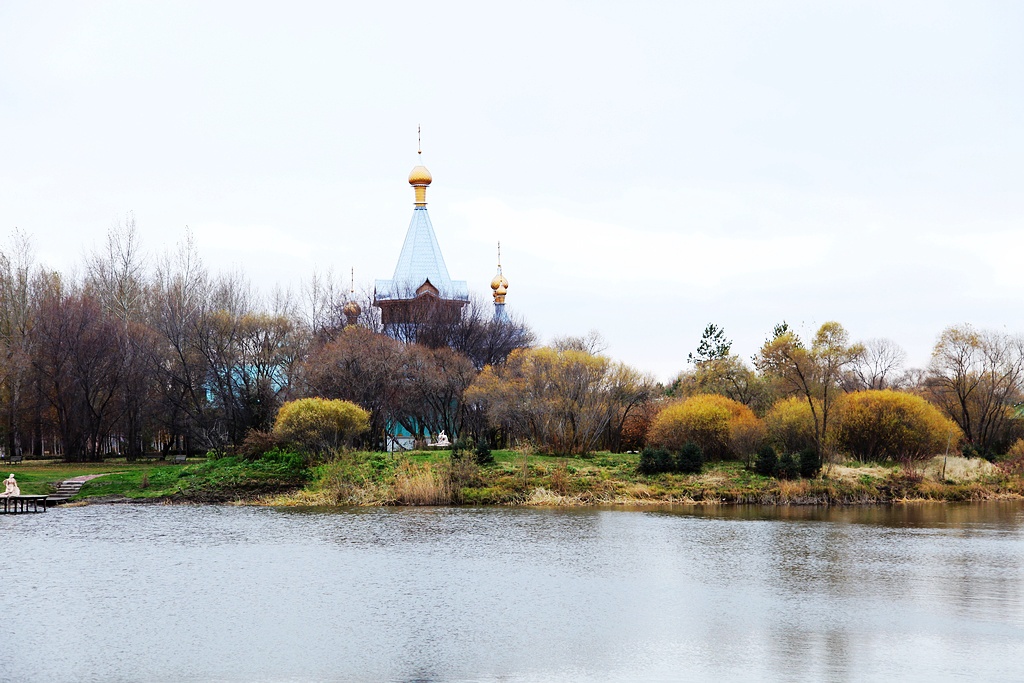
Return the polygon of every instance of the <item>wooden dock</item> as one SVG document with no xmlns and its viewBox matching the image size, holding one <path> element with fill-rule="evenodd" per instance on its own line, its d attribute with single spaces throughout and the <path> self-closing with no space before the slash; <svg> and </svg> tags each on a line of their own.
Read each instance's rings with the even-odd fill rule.
<svg viewBox="0 0 1024 683">
<path fill-rule="evenodd" d="M 16 496 L 0 496 L 0 514 L 12 514 L 27 513 L 46 512 L 46 495 L 18 495 Z"/>
</svg>

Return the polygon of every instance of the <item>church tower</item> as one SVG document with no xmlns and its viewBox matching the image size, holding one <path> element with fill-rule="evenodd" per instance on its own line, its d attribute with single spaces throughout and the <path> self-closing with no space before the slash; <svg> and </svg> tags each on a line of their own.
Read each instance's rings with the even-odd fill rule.
<svg viewBox="0 0 1024 683">
<path fill-rule="evenodd" d="M 410 173 L 408 181 L 414 190 L 414 210 L 393 276 L 390 280 L 375 280 L 374 304 L 381 310 L 381 321 L 386 331 L 406 341 L 415 341 L 418 325 L 458 321 L 469 299 L 467 282 L 452 280 L 449 274 L 427 210 L 426 191 L 432 180 L 432 174 L 419 162 Z"/>
</svg>

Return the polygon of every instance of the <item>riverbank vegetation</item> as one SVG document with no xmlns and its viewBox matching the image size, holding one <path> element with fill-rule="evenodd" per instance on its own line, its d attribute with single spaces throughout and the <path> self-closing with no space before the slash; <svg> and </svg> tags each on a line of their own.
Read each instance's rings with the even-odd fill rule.
<svg viewBox="0 0 1024 683">
<path fill-rule="evenodd" d="M 1024 481 L 1013 458 L 994 464 L 980 458 L 936 457 L 924 462 L 914 473 L 895 463 L 836 462 L 812 478 L 764 476 L 736 461 L 720 461 L 704 466 L 698 475 L 671 471 L 645 475 L 639 471 L 640 454 L 595 453 L 586 457 L 558 457 L 501 449 L 490 454 L 494 461 L 482 466 L 471 452 L 453 455 L 450 451 L 423 451 L 395 454 L 351 450 L 319 464 L 309 465 L 297 454 L 275 451 L 253 460 L 231 455 L 184 465 L 106 462 L 106 474 L 86 482 L 76 500 L 108 502 L 230 502 L 290 506 L 473 505 L 538 505 L 542 506 L 690 504 L 859 504 L 928 501 L 962 502 L 1024 497 Z M 16 472 L 26 493 L 48 493 L 55 482 L 74 476 L 100 473 L 100 466 L 28 463 Z"/>
<path fill-rule="evenodd" d="M 3 456 L 60 458 L 69 463 L 103 462 L 106 476 L 83 487 L 83 496 L 188 500 L 268 499 L 336 504 L 595 503 L 624 501 L 859 502 L 915 498 L 953 500 L 1018 494 L 1024 470 L 1024 337 L 957 324 L 941 332 L 926 368 L 906 368 L 904 352 L 890 340 L 853 341 L 843 325 L 831 320 L 809 335 L 778 323 L 750 363 L 735 353 L 723 329 L 709 323 L 680 375 L 667 384 L 606 355 L 600 335 L 558 338 L 539 346 L 523 321 L 491 316 L 486 305 L 471 301 L 458 320 L 419 319 L 394 330 L 382 324 L 368 291 L 360 304 L 329 278 L 313 276 L 300 296 L 261 297 L 239 276 L 209 274 L 188 239 L 173 255 L 143 257 L 129 217 L 73 278 L 34 264 L 26 239 L 0 254 L 0 434 Z M 454 437 L 453 451 L 386 452 L 409 447 L 423 449 L 443 431 Z M 960 453 L 980 474 L 969 481 L 950 477 Z M 183 453 L 194 460 L 182 467 L 143 460 Z M 26 467 L 27 490 L 47 484 Z M 933 473 L 936 456 L 945 463 L 940 474 Z"/>
</svg>

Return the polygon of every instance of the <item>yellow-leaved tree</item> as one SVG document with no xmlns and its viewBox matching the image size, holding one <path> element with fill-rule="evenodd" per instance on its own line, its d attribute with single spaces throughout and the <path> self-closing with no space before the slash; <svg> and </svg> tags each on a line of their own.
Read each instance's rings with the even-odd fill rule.
<svg viewBox="0 0 1024 683">
<path fill-rule="evenodd" d="M 807 400 L 799 395 L 778 400 L 764 416 L 768 441 L 778 451 L 784 453 L 796 453 L 808 448 L 815 449 L 815 417 Z"/>
</svg>

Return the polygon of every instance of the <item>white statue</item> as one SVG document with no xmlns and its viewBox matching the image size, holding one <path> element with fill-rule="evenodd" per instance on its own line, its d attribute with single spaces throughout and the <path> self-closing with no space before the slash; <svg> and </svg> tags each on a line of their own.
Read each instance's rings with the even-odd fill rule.
<svg viewBox="0 0 1024 683">
<path fill-rule="evenodd" d="M 432 445 L 440 447 L 446 447 L 450 446 L 450 440 L 443 429 L 439 434 L 436 443 Z"/>
<path fill-rule="evenodd" d="M 20 494 L 20 489 L 17 484 L 13 472 L 8 478 L 4 480 L 5 490 L 0 496 L 4 497 L 19 496 Z"/>
</svg>

